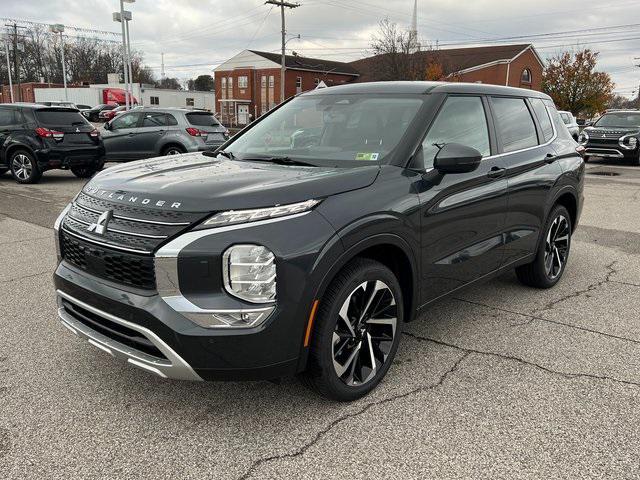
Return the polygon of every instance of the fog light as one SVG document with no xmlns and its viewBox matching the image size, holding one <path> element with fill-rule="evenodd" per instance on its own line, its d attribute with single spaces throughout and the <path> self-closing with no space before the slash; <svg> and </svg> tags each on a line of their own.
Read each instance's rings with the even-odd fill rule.
<svg viewBox="0 0 640 480">
<path fill-rule="evenodd" d="M 225 288 L 230 294 L 247 301 L 255 303 L 266 303 L 275 301 L 276 291 L 276 272 L 275 257 L 272 252 L 263 246 L 255 245 L 235 245 L 226 250 L 223 256 L 223 277 Z"/>
<path fill-rule="evenodd" d="M 219 312 L 213 313 L 212 316 L 215 321 L 216 326 L 226 325 L 230 327 L 249 327 L 258 325 L 264 321 L 270 314 L 273 311 L 274 307 L 270 307 L 270 308 L 258 311 L 249 311 Z"/>
</svg>

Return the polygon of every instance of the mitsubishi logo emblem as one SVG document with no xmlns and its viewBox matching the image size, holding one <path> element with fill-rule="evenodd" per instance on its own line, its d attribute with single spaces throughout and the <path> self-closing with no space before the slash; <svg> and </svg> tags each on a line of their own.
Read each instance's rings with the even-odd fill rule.
<svg viewBox="0 0 640 480">
<path fill-rule="evenodd" d="M 77 127 L 76 126 L 76 131 L 74 132 L 79 133 L 80 131 L 78 127 Z"/>
<path fill-rule="evenodd" d="M 98 235 L 103 235 L 107 232 L 107 228 L 108 224 L 112 218 L 113 215 L 111 210 L 107 210 L 100 215 L 95 223 L 90 224 L 87 228 L 88 232 L 93 232 Z"/>
</svg>

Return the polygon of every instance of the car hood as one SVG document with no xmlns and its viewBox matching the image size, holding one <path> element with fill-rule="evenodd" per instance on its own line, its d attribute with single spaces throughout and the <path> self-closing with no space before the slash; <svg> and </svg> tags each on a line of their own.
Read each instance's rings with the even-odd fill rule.
<svg viewBox="0 0 640 480">
<path fill-rule="evenodd" d="M 234 161 L 209 157 L 198 152 L 138 161 L 109 168 L 96 176 L 82 189 L 88 195 L 132 206 L 144 206 L 150 208 L 196 212 L 207 212 L 236 209 L 264 207 L 299 202 L 314 198 L 320 198 L 368 186 L 373 183 L 379 171 L 379 165 L 345 168 L 292 166 L 261 162 Z"/>
<path fill-rule="evenodd" d="M 640 127 L 607 127 L 591 126 L 586 128 L 582 131 L 586 131 L 589 134 L 619 134 L 621 135 L 629 133 L 634 133 L 639 131 Z"/>
</svg>

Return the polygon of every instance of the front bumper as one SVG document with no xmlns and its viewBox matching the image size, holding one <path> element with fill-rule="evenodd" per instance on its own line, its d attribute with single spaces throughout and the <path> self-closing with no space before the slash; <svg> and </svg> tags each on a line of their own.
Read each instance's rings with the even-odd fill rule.
<svg viewBox="0 0 640 480">
<path fill-rule="evenodd" d="M 172 278 L 179 290 L 167 297 L 158 278 L 158 290 L 146 290 L 129 287 L 90 274 L 62 260 L 55 273 L 54 280 L 59 299 L 61 320 L 67 327 L 99 348 L 133 365 L 167 378 L 215 380 L 240 380 L 273 379 L 296 374 L 304 368 L 306 355 L 302 342 L 311 305 L 323 274 L 321 270 L 313 270 L 319 254 L 309 246 L 322 247 L 336 232 L 317 212 L 310 213 L 287 220 L 287 226 L 300 234 L 294 235 L 287 234 L 281 222 L 269 222 L 249 228 L 212 230 L 187 241 L 175 253 L 179 267 Z M 243 303 L 227 294 L 217 278 L 221 276 L 220 255 L 228 246 L 249 241 L 264 245 L 275 252 L 278 275 L 278 295 L 275 309 L 264 322 L 254 327 L 240 328 L 204 328 L 194 321 L 189 316 L 210 314 L 214 311 L 235 310 Z M 189 238 L 187 232 L 174 240 Z M 164 258 L 156 256 L 157 264 Z"/>
<path fill-rule="evenodd" d="M 106 312 L 92 306 L 58 290 L 58 316 L 62 323 L 73 333 L 103 351 L 119 359 L 164 378 L 200 381 L 201 377 L 196 374 L 187 362 L 159 337 L 150 330 Z M 91 327 L 91 317 L 81 314 L 80 311 L 89 312 L 95 318 L 103 318 L 105 323 L 109 322 L 138 333 L 152 344 L 162 357 L 146 353 L 136 348 L 114 339 Z"/>
<path fill-rule="evenodd" d="M 631 149 L 622 148 L 617 141 L 613 142 L 588 142 L 584 144 L 585 150 L 584 155 L 597 157 L 619 159 L 635 159 L 639 156 L 638 147 Z"/>
</svg>

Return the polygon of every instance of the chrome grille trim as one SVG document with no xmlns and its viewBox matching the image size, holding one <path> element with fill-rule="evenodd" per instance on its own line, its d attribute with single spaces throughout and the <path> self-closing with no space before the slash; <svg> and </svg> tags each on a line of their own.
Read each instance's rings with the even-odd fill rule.
<svg viewBox="0 0 640 480">
<path fill-rule="evenodd" d="M 135 218 L 114 214 L 112 218 L 128 221 L 140 223 L 169 226 L 186 226 L 190 225 L 190 222 L 167 222 Z M 105 212 L 103 211 L 97 210 L 74 202 L 74 206 L 81 209 L 100 215 Z"/>
<path fill-rule="evenodd" d="M 151 235 L 139 233 L 129 232 L 117 229 L 107 227 L 107 231 L 120 234 L 152 239 L 165 239 L 169 237 L 165 235 Z M 69 212 L 69 217 L 75 221 L 87 226 L 92 224 L 83 220 L 79 219 L 70 213 Z"/>
</svg>

